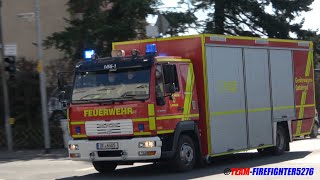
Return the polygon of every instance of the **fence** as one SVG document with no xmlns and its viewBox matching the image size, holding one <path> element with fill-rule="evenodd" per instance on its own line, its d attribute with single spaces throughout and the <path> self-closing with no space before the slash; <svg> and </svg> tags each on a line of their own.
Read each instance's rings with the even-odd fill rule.
<svg viewBox="0 0 320 180">
<path fill-rule="evenodd" d="M 12 128 L 13 144 L 13 146 L 14 150 L 29 149 L 40 149 L 44 148 L 43 128 L 39 127 L 31 127 L 27 128 L 23 126 L 17 126 Z M 58 125 L 51 125 L 50 128 L 51 148 L 64 148 L 63 137 L 62 128 Z M 0 149 L 5 149 L 7 148 L 6 141 L 6 137 L 5 130 L 2 126 L 0 129 Z"/>
</svg>

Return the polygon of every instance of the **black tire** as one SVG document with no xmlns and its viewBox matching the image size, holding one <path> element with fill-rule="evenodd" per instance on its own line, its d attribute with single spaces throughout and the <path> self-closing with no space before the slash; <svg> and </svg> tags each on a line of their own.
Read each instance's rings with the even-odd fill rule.
<svg viewBox="0 0 320 180">
<path fill-rule="evenodd" d="M 310 136 L 310 138 L 317 138 L 318 134 L 318 129 L 319 127 L 317 123 L 315 122 L 313 125 L 312 130 Z"/>
<path fill-rule="evenodd" d="M 94 167 L 98 172 L 103 173 L 110 173 L 114 172 L 115 168 L 116 170 L 117 164 L 118 163 L 103 161 L 93 161 L 92 163 Z"/>
<path fill-rule="evenodd" d="M 289 147 L 289 143 L 288 139 L 287 134 L 283 126 L 279 125 L 278 124 L 277 129 L 276 146 L 270 148 L 270 150 L 271 154 L 276 155 L 280 155 L 284 153 L 287 148 L 288 145 Z"/>
<path fill-rule="evenodd" d="M 183 135 L 181 135 L 178 142 L 176 151 L 173 159 L 171 164 L 172 168 L 172 170 L 179 172 L 183 172 L 192 170 L 194 168 L 196 161 L 196 151 L 193 140 L 189 136 Z"/>
</svg>

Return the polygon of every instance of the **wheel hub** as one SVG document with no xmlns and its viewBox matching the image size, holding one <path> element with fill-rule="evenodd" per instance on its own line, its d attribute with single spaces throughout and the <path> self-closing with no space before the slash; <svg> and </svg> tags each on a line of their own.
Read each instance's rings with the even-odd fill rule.
<svg viewBox="0 0 320 180">
<path fill-rule="evenodd" d="M 193 158 L 193 150 L 190 145 L 185 143 L 185 144 L 182 145 L 180 151 L 180 157 L 182 161 L 186 164 L 190 164 L 192 162 Z"/>
</svg>

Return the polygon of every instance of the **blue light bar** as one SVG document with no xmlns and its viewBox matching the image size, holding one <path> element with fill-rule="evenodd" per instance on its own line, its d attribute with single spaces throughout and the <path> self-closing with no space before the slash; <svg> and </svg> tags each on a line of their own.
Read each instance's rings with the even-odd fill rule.
<svg viewBox="0 0 320 180">
<path fill-rule="evenodd" d="M 157 52 L 156 45 L 157 44 L 146 44 L 146 54 L 152 53 L 156 53 Z"/>
<path fill-rule="evenodd" d="M 91 59 L 93 54 L 95 54 L 95 51 L 93 50 L 86 50 L 84 53 L 84 59 Z"/>
</svg>

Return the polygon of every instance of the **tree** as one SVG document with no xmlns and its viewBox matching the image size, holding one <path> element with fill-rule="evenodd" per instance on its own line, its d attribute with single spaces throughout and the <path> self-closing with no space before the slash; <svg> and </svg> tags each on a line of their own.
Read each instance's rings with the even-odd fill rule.
<svg viewBox="0 0 320 180">
<path fill-rule="evenodd" d="M 192 23 L 194 23 L 197 19 L 195 15 L 190 12 L 176 12 L 164 11 L 166 12 L 162 12 L 162 13 L 169 23 L 170 24 L 168 29 L 167 30 L 166 34 L 168 34 L 171 36 L 178 36 L 176 35 L 187 33 L 188 29 Z"/>
<path fill-rule="evenodd" d="M 293 21 L 302 12 L 306 12 L 310 10 L 310 5 L 315 0 L 182 0 L 180 3 L 190 4 L 191 3 L 193 7 L 190 11 L 193 13 L 200 11 L 205 11 L 207 17 L 203 22 L 198 21 L 193 23 L 198 23 L 198 26 L 202 26 L 204 32 L 209 33 L 254 36 L 266 36 L 272 38 L 290 38 L 290 32 L 297 34 L 301 33 L 301 30 L 304 20 L 303 18 L 300 23 L 293 23 Z"/>
<path fill-rule="evenodd" d="M 147 25 L 146 18 L 148 14 L 155 14 L 153 7 L 160 2 L 157 0 L 79 0 L 69 0 L 68 5 L 70 14 L 74 17 L 66 20 L 69 25 L 64 31 L 54 33 L 46 39 L 44 43 L 47 48 L 54 47 L 65 52 L 67 58 L 72 58 L 73 60 L 82 58 L 82 54 L 85 49 L 95 49 L 98 55 L 109 55 L 112 48 L 111 46 L 112 42 L 138 39 L 145 37 L 145 26 Z M 81 14 L 82 17 L 75 18 L 76 16 Z"/>
</svg>

